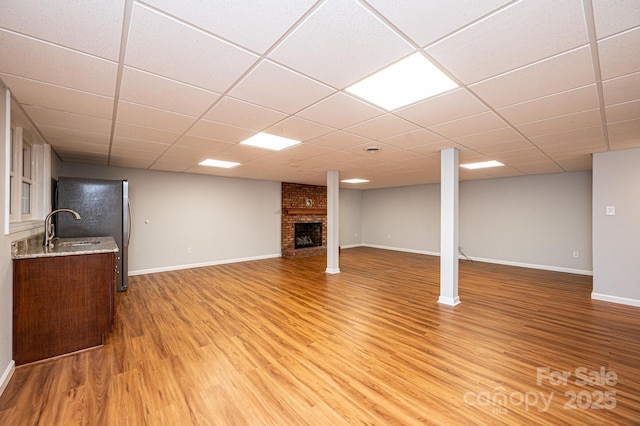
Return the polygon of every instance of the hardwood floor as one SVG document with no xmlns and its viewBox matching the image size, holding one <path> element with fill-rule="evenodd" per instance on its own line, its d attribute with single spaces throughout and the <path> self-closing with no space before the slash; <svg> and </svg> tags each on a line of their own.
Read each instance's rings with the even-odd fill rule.
<svg viewBox="0 0 640 426">
<path fill-rule="evenodd" d="M 640 309 L 590 299 L 591 277 L 463 261 L 460 266 L 460 305 L 454 308 L 438 304 L 439 258 L 367 248 L 342 250 L 339 275 L 325 275 L 325 256 L 288 260 L 282 258 L 131 277 L 128 293 L 118 294 L 116 326 L 103 347 L 48 362 L 18 368 L 0 400 L 0 425 L 234 424 L 271 425 L 312 424 L 434 424 L 438 425 L 479 424 L 638 424 L 640 420 Z"/>
</svg>

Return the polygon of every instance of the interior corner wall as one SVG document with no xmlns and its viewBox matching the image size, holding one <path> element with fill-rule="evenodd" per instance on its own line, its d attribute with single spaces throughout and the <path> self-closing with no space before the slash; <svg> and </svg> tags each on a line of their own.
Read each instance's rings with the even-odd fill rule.
<svg viewBox="0 0 640 426">
<path fill-rule="evenodd" d="M 62 162 L 60 176 L 106 179 L 128 179 L 132 210 L 132 234 L 129 249 L 129 271 L 130 275 L 280 256 L 281 204 L 281 182 L 220 177 L 208 175 L 166 172 Z"/>
<path fill-rule="evenodd" d="M 460 182 L 459 221 L 459 242 L 463 252 L 471 258 L 480 261 L 584 274 L 592 274 L 591 231 L 591 171 L 566 173 L 466 181 Z M 440 184 L 363 191 L 363 244 L 369 246 L 438 255 L 440 250 Z M 572 257 L 574 250 L 579 252 L 579 258 Z"/>
<path fill-rule="evenodd" d="M 637 306 L 640 306 L 640 264 L 639 260 L 640 232 L 640 198 L 639 194 L 640 172 L 640 148 L 593 154 L 593 231 L 594 277 L 592 298 Z M 615 215 L 606 215 L 607 206 L 615 208 Z"/>
</svg>

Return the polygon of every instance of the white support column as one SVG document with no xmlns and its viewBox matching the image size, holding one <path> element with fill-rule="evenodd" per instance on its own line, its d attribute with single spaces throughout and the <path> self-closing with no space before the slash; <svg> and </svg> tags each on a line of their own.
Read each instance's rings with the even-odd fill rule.
<svg viewBox="0 0 640 426">
<path fill-rule="evenodd" d="M 459 150 L 452 148 L 441 151 L 441 222 L 440 295 L 438 303 L 454 306 L 460 303 L 458 292 L 458 212 L 459 186 L 458 163 Z"/>
<path fill-rule="evenodd" d="M 327 267 L 325 272 L 331 274 L 336 274 L 340 272 L 339 267 L 339 171 L 327 171 Z"/>
</svg>

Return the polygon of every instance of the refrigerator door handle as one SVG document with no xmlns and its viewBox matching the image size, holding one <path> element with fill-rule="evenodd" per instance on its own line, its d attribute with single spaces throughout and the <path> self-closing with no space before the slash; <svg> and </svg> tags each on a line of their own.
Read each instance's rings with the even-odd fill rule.
<svg viewBox="0 0 640 426">
<path fill-rule="evenodd" d="M 127 199 L 127 207 L 128 211 L 127 224 L 127 246 L 129 245 L 131 237 L 132 223 L 132 214 L 131 203 L 128 197 Z"/>
</svg>

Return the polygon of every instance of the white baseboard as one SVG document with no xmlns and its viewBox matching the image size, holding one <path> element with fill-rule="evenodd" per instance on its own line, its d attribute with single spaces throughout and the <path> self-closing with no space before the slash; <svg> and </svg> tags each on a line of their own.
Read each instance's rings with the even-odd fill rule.
<svg viewBox="0 0 640 426">
<path fill-rule="evenodd" d="M 436 252 L 432 252 L 421 250 L 403 248 L 379 245 L 363 244 L 360 246 L 381 249 L 388 250 L 405 252 L 412 253 L 436 256 L 440 257 L 440 253 Z"/>
<path fill-rule="evenodd" d="M 592 299 L 597 300 L 615 303 L 633 306 L 636 307 L 640 307 L 640 300 L 633 299 L 616 296 L 608 295 L 597 293 L 592 293 L 591 296 Z"/>
<path fill-rule="evenodd" d="M 568 273 L 591 276 L 593 275 L 593 271 L 546 265 L 533 264 L 520 262 L 516 262 L 504 260 L 484 258 L 474 257 L 470 256 L 470 259 L 474 261 L 520 267 Z M 431 252 L 427 251 L 401 248 L 378 245 L 363 244 L 360 246 L 375 248 L 398 251 L 436 256 L 439 257 L 441 253 L 437 252 Z M 459 258 L 465 260 L 464 255 Z"/>
<path fill-rule="evenodd" d="M 12 359 L 11 361 L 5 370 L 0 378 L 0 396 L 2 395 L 6 388 L 15 370 L 15 363 Z"/>
<path fill-rule="evenodd" d="M 224 264 L 244 262 L 258 260 L 281 257 L 281 254 L 272 254 L 268 255 L 265 255 L 250 257 L 230 259 L 199 263 L 178 265 L 174 265 L 165 267 L 148 269 L 129 271 L 128 275 L 131 276 L 156 273 L 203 267 L 220 265 Z"/>
<path fill-rule="evenodd" d="M 593 275 L 593 271 L 577 269 L 562 267 L 545 265 L 533 264 L 501 260 L 481 258 L 475 257 L 469 257 L 474 261 L 489 263 L 499 264 L 508 266 L 512 266 L 536 269 L 575 274 L 591 276 Z"/>
</svg>

